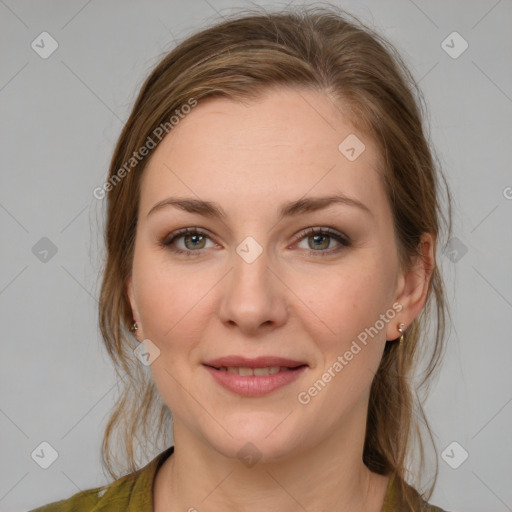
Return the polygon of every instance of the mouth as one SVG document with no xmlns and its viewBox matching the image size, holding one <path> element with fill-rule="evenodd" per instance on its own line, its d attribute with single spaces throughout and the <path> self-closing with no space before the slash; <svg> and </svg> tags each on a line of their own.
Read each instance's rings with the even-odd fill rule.
<svg viewBox="0 0 512 512">
<path fill-rule="evenodd" d="M 241 396 L 254 397 L 268 394 L 293 382 L 310 366 L 306 362 L 270 356 L 252 359 L 236 356 L 230 356 L 202 363 L 213 378 L 215 382 L 231 392 Z"/>
<path fill-rule="evenodd" d="M 251 368 L 249 367 L 212 367 L 214 369 L 232 374 L 244 376 L 251 376 L 253 375 L 258 376 L 273 375 L 282 372 L 292 371 L 303 366 L 302 364 L 301 366 L 293 367 L 280 366 L 262 367 Z"/>
</svg>

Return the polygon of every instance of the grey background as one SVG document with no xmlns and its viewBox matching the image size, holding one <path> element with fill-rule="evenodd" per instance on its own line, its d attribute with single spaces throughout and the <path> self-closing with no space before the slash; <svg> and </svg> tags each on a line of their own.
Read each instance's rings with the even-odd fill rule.
<svg viewBox="0 0 512 512">
<path fill-rule="evenodd" d="M 103 428 L 115 396 L 115 375 L 101 344 L 97 322 L 98 273 L 103 255 L 101 227 L 104 206 L 91 192 L 104 181 L 113 147 L 142 81 L 163 53 L 195 30 L 237 7 L 252 5 L 241 1 L 35 1 L 0 0 L 0 127 L 1 153 L 0 222 L 2 235 L 0 289 L 1 332 L 0 467 L 0 511 L 26 510 L 109 481 L 101 469 L 99 452 Z M 438 258 L 445 275 L 453 317 L 446 359 L 426 405 L 438 448 L 440 468 L 438 484 L 431 502 L 451 511 L 512 511 L 512 444 L 510 439 L 512 412 L 511 343 L 512 311 L 512 176 L 511 169 L 512 55 L 511 0 L 433 2 L 402 0 L 383 2 L 375 1 L 337 3 L 377 28 L 396 44 L 420 82 L 429 106 L 432 137 L 454 193 L 454 255 L 439 249 Z M 30 46 L 43 30 L 49 32 L 60 46 L 48 59 L 42 59 Z M 45 440 L 60 454 L 48 469 L 41 469 L 30 455 Z M 470 454 L 467 460 L 454 470 L 440 454 L 455 440 Z M 455 60 L 440 45 L 455 30 L 470 44 L 467 50 Z M 49 243 L 44 236 L 57 248 L 56 254 L 37 253 Z M 266 2 L 268 9 L 275 10 L 284 3 Z"/>
</svg>

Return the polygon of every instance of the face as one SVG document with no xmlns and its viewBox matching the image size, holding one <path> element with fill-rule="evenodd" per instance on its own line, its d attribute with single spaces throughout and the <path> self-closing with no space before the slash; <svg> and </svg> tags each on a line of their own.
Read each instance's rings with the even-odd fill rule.
<svg viewBox="0 0 512 512">
<path fill-rule="evenodd" d="M 150 367 L 157 389 L 173 414 L 174 427 L 231 458 L 248 442 L 254 443 L 262 457 L 277 459 L 299 449 L 308 449 L 351 425 L 364 430 L 369 391 L 387 340 L 398 338 L 397 323 L 407 320 L 395 305 L 404 282 L 399 271 L 391 210 L 381 181 L 380 156 L 372 139 L 356 131 L 326 95 L 314 91 L 281 89 L 268 92 L 257 101 L 242 103 L 214 97 L 199 103 L 165 138 L 151 156 L 142 181 L 133 265 L 127 288 L 135 320 L 139 323 L 138 340 L 148 339 L 160 352 Z M 354 160 L 351 149 L 339 144 L 353 133 L 366 145 L 364 151 Z M 344 201 L 321 204 L 307 201 L 334 196 L 345 197 Z M 276 367 L 269 370 L 237 370 L 244 366 Z M 250 361 L 214 361 L 234 355 Z M 177 207 L 167 200 L 192 200 Z M 215 209 L 203 207 L 201 202 L 215 203 Z"/>
</svg>

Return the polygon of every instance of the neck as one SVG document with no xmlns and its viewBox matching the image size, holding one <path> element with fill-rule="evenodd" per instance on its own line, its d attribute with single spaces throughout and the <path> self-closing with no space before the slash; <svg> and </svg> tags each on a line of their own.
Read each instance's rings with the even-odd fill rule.
<svg viewBox="0 0 512 512">
<path fill-rule="evenodd" d="M 284 512 L 327 510 L 342 512 L 361 510 L 368 512 L 381 512 L 385 497 L 389 477 L 370 472 L 361 459 L 362 444 L 346 433 L 332 436 L 322 443 L 291 455 L 285 461 L 259 462 L 249 468 L 238 460 L 226 457 L 197 439 L 182 425 L 175 422 L 174 427 L 175 450 L 172 456 L 167 459 L 157 474 L 154 487 L 154 511 L 161 512 L 208 510 L 213 512 L 277 510 Z M 364 441 L 364 431 L 359 440 Z"/>
</svg>

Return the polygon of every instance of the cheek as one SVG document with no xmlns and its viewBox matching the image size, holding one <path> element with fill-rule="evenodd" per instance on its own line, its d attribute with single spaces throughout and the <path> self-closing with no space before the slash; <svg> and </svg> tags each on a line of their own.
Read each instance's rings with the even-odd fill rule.
<svg viewBox="0 0 512 512">
<path fill-rule="evenodd" d="M 297 294 L 303 301 L 305 305 L 297 304 L 302 310 L 296 316 L 302 320 L 301 326 L 318 348 L 319 366 L 315 370 L 310 384 L 321 388 L 325 383 L 326 391 L 321 391 L 322 398 L 315 402 L 317 407 L 325 407 L 340 411 L 350 407 L 368 393 L 374 376 L 379 366 L 386 341 L 386 323 L 381 320 L 381 315 L 389 311 L 391 305 L 389 302 L 392 273 L 386 268 L 386 260 L 380 257 L 377 252 L 369 251 L 335 268 L 331 267 L 300 281 L 301 285 L 297 287 Z"/>
<path fill-rule="evenodd" d="M 389 308 L 388 299 L 391 287 L 390 273 L 383 267 L 377 256 L 367 253 L 343 265 L 329 267 L 316 272 L 303 273 L 302 277 L 296 276 L 294 290 L 296 294 L 301 300 L 296 303 L 302 307 L 305 313 L 299 316 L 308 318 L 307 326 L 312 327 L 317 331 L 316 339 L 331 345 L 335 339 L 336 348 L 341 348 L 360 333 L 374 324 L 381 314 Z"/>
<path fill-rule="evenodd" d="M 192 271 L 192 265 L 188 268 L 184 265 L 172 265 L 155 255 L 148 254 L 146 258 L 140 258 L 134 265 L 134 281 L 137 291 L 137 299 L 144 337 L 149 339 L 160 349 L 160 356 L 151 364 L 150 369 L 156 386 L 165 403 L 181 416 L 188 414 L 186 409 L 182 410 L 183 404 L 188 404 L 190 399 L 186 390 L 190 384 L 190 362 L 196 359 L 195 354 L 204 336 L 206 325 L 213 313 L 212 306 L 209 302 L 207 293 L 218 280 L 213 278 L 210 273 Z"/>
<path fill-rule="evenodd" d="M 144 327 L 144 335 L 161 343 L 167 343 L 168 338 L 174 338 L 178 336 L 184 341 L 197 331 L 198 318 L 205 315 L 204 309 L 206 302 L 202 300 L 207 292 L 215 283 L 215 279 L 212 273 L 201 271 L 194 265 L 177 265 L 169 263 L 166 259 L 165 251 L 152 252 L 142 249 L 134 261 L 133 270 L 133 279 L 137 294 L 137 304 L 142 323 Z"/>
<path fill-rule="evenodd" d="M 306 298 L 297 316 L 301 319 L 301 327 L 317 347 L 318 365 L 314 370 L 305 388 L 301 390 L 311 399 L 313 416 L 325 416 L 325 411 L 331 411 L 325 428 L 335 428 L 340 417 L 359 405 L 366 403 L 372 382 L 381 360 L 386 341 L 386 323 L 375 325 L 380 318 L 390 307 L 384 300 L 387 283 L 380 276 L 381 270 L 369 263 L 350 270 L 331 270 L 326 278 L 317 275 L 315 279 L 304 281 L 297 294 Z"/>
</svg>

